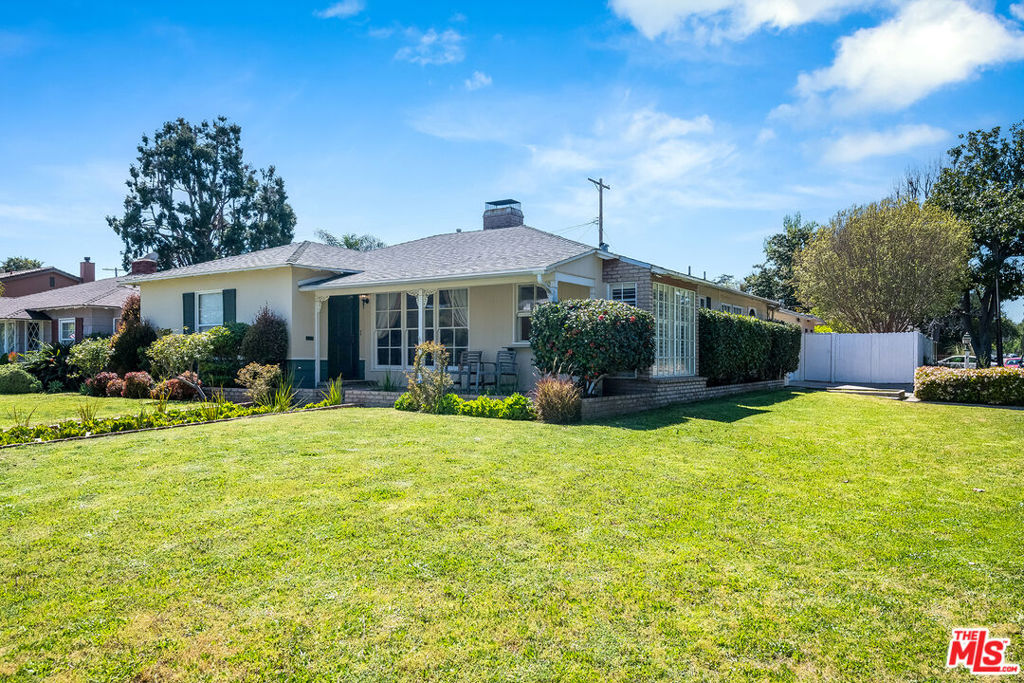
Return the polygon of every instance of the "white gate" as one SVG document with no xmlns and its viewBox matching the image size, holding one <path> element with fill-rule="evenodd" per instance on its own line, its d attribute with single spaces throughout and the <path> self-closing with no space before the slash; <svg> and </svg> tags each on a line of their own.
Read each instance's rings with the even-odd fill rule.
<svg viewBox="0 0 1024 683">
<path fill-rule="evenodd" d="M 790 381 L 814 381 L 844 383 L 882 384 L 909 384 L 913 382 L 915 370 L 930 358 L 932 345 L 928 338 L 917 332 L 903 333 L 832 334 L 804 334 L 802 338 L 800 364 L 798 370 L 790 375 Z"/>
</svg>

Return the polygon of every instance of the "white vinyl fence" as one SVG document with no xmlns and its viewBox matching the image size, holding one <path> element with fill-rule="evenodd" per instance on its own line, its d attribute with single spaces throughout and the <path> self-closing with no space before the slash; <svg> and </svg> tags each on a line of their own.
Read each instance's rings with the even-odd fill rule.
<svg viewBox="0 0 1024 683">
<path fill-rule="evenodd" d="M 913 383 L 915 369 L 932 359 L 932 341 L 918 331 L 909 333 L 825 334 L 803 334 L 802 339 L 799 369 L 789 375 L 790 381 L 814 381 L 840 383 L 886 384 L 908 384 Z"/>
</svg>

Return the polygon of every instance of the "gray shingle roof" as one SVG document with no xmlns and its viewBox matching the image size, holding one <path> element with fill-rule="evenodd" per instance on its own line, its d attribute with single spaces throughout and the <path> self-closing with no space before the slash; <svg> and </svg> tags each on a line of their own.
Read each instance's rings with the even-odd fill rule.
<svg viewBox="0 0 1024 683">
<path fill-rule="evenodd" d="M 138 292 L 137 288 L 125 283 L 126 277 L 101 279 L 92 282 L 49 290 L 34 294 L 18 297 L 0 297 L 0 319 L 32 319 L 31 311 L 44 311 L 57 309 L 95 307 L 120 308 L 129 295 Z"/>
<path fill-rule="evenodd" d="M 53 266 L 42 266 L 42 267 L 16 271 L 0 271 L 0 281 L 10 280 L 41 273 L 50 272 L 58 273 L 74 280 L 82 279 L 78 276 L 62 270 Z"/>
<path fill-rule="evenodd" d="M 581 256 L 594 251 L 594 247 L 526 226 L 474 231 L 436 235 L 364 253 L 361 272 L 336 278 L 321 286 L 341 285 L 374 284 L 470 276 L 477 274 L 510 273 L 544 269 L 554 264 Z"/>
<path fill-rule="evenodd" d="M 309 241 L 272 248 L 148 275 L 130 276 L 127 281 L 134 282 L 291 265 L 310 269 L 352 273 L 333 278 L 330 283 L 347 285 L 380 283 L 538 270 L 595 251 L 593 247 L 526 226 L 440 234 L 366 252 L 360 252 Z"/>
<path fill-rule="evenodd" d="M 160 271 L 153 274 L 128 276 L 129 281 L 133 282 L 248 270 L 287 266 L 291 265 L 319 270 L 343 272 L 357 270 L 363 254 L 356 251 L 314 242 L 304 241 L 210 261 L 183 267 Z"/>
</svg>

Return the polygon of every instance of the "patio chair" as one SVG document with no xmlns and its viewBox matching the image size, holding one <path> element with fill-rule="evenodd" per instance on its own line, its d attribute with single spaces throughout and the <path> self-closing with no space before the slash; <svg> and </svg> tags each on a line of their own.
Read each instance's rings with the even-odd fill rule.
<svg viewBox="0 0 1024 683">
<path fill-rule="evenodd" d="M 461 388 L 467 390 L 475 383 L 477 390 L 479 390 L 482 372 L 482 351 L 463 351 L 460 356 L 457 368 L 455 374 L 456 380 Z"/>
<path fill-rule="evenodd" d="M 518 384 L 518 372 L 516 364 L 516 353 L 513 349 L 496 352 L 496 362 L 481 362 L 481 370 L 482 380 L 484 385 L 491 383 L 495 384 L 495 391 L 501 393 L 505 384 L 503 380 L 510 377 L 509 387 L 515 388 Z M 492 382 L 488 382 L 489 378 Z"/>
</svg>

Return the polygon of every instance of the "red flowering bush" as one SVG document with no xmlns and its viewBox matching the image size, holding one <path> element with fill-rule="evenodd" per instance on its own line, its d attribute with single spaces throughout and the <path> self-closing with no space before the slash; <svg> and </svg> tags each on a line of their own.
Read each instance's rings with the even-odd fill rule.
<svg viewBox="0 0 1024 683">
<path fill-rule="evenodd" d="M 572 376 L 589 394 L 593 392 L 596 384 L 603 376 L 613 373 L 645 370 L 653 364 L 655 348 L 654 342 L 655 322 L 653 316 L 648 312 L 622 302 L 596 299 L 581 299 L 542 304 L 533 312 L 530 341 L 536 367 L 544 374 Z"/>
<path fill-rule="evenodd" d="M 957 369 L 945 367 L 919 367 L 915 373 L 915 395 L 919 400 L 965 403 L 978 403 L 996 405 L 1013 405 L 1024 406 L 1024 368 L 1012 368 L 996 367 L 981 369 Z"/>
<path fill-rule="evenodd" d="M 121 397 L 124 389 L 124 381 L 116 376 L 107 382 L 105 392 L 107 397 Z"/>
<path fill-rule="evenodd" d="M 144 398 L 148 398 L 154 382 L 149 373 L 142 371 L 127 373 L 124 377 L 123 397 L 139 399 Z"/>
<path fill-rule="evenodd" d="M 110 381 L 119 379 L 118 374 L 111 372 L 100 372 L 94 376 L 85 380 L 85 384 L 88 390 L 90 395 L 102 397 L 107 395 L 107 387 Z"/>
<path fill-rule="evenodd" d="M 171 400 L 180 400 L 182 401 L 191 400 L 197 397 L 198 393 L 194 387 L 178 378 L 172 378 L 164 381 L 156 385 L 150 392 L 150 396 L 155 399 L 165 395 Z M 192 372 L 186 372 L 179 376 L 195 385 L 201 387 L 202 383 L 196 373 Z"/>
</svg>

